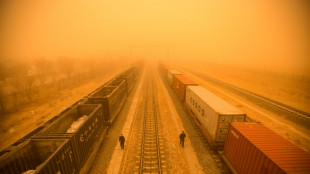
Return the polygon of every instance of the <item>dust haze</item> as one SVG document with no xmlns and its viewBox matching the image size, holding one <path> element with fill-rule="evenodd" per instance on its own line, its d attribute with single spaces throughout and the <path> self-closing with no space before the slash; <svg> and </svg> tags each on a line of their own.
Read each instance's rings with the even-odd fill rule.
<svg viewBox="0 0 310 174">
<path fill-rule="evenodd" d="M 2 0 L 0 10 L 0 58 L 3 62 L 13 59 L 35 59 L 39 57 L 56 58 L 63 56 L 82 58 L 89 58 L 98 57 L 108 59 L 121 59 L 147 58 L 155 60 L 165 60 L 171 62 L 192 62 L 226 64 L 299 74 L 310 75 L 309 31 L 308 4 L 302 0 L 249 1 L 243 0 L 230 1 L 182 0 L 132 0 L 128 1 L 112 0 L 57 0 L 53 1 L 43 0 Z"/>
</svg>

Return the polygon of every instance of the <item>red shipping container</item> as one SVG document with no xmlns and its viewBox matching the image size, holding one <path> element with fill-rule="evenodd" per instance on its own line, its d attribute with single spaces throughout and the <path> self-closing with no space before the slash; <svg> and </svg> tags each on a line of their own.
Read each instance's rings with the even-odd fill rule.
<svg viewBox="0 0 310 174">
<path fill-rule="evenodd" d="M 224 155 L 236 172 L 242 174 L 255 174 L 270 173 L 274 174 L 283 173 L 310 173 L 310 154 L 290 142 L 266 127 L 259 123 L 239 122 L 235 122 L 231 124 L 224 149 Z"/>
<path fill-rule="evenodd" d="M 183 103 L 185 101 L 186 91 L 186 86 L 191 85 L 199 85 L 185 76 L 183 75 L 174 75 L 173 80 L 173 88 L 177 94 L 180 98 Z"/>
</svg>

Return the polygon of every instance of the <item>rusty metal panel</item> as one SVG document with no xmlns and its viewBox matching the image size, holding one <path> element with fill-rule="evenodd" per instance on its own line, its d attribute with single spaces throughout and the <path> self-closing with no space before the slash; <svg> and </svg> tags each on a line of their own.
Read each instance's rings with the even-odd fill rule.
<svg viewBox="0 0 310 174">
<path fill-rule="evenodd" d="M 12 174 L 19 174 L 26 171 L 31 170 L 35 170 L 33 174 L 50 173 L 66 173 L 71 174 L 78 173 L 79 170 L 76 164 L 76 154 L 73 153 L 73 147 L 70 140 L 62 139 L 30 139 L 15 146 L 8 152 L 0 157 L 0 173 L 3 174 L 9 173 Z"/>
<path fill-rule="evenodd" d="M 173 88 L 177 94 L 180 98 L 183 103 L 185 100 L 186 86 L 193 85 L 199 85 L 193 81 L 185 76 L 183 75 L 174 75 L 173 82 Z"/>
<path fill-rule="evenodd" d="M 310 154 L 290 142 L 266 127 L 259 123 L 235 122 L 230 125 L 224 149 L 224 155 L 237 172 L 241 174 L 252 173 L 310 173 Z"/>
</svg>

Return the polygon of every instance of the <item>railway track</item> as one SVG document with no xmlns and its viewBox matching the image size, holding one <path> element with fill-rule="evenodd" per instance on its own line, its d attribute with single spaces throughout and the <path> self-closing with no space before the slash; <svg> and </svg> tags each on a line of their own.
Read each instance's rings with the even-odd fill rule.
<svg viewBox="0 0 310 174">
<path fill-rule="evenodd" d="M 147 85 L 147 94 L 145 100 L 145 104 L 143 120 L 142 124 L 143 128 L 141 146 L 140 160 L 139 169 L 139 173 L 162 173 L 161 152 L 161 146 L 162 136 L 159 136 L 160 132 L 158 124 L 159 124 L 159 112 L 157 111 L 157 107 L 155 87 L 153 78 L 151 76 Z"/>
<path fill-rule="evenodd" d="M 276 111 L 281 113 L 287 116 L 292 116 L 301 118 L 301 119 L 310 121 L 310 113 L 305 112 L 288 105 L 282 103 L 269 98 L 249 91 L 235 86 L 219 80 L 203 74 L 193 71 L 186 69 L 186 71 L 190 72 L 202 78 L 219 86 L 229 90 L 235 93 L 237 93 L 247 97 L 249 99 L 255 101 L 255 103 L 260 105 L 264 105 L 265 108 L 272 109 L 277 108 Z"/>
<path fill-rule="evenodd" d="M 134 173 L 138 174 L 147 173 L 167 173 L 166 159 L 164 149 L 165 149 L 165 145 L 162 133 L 162 129 L 158 107 L 158 103 L 156 93 L 156 86 L 154 83 L 154 78 L 152 73 L 148 72 L 148 77 L 146 77 L 147 80 L 144 89 L 145 92 L 142 97 L 144 99 L 140 102 L 134 123 L 134 126 L 136 130 L 132 130 L 130 141 L 127 154 L 136 154 L 135 157 L 129 157 L 133 155 L 127 155 L 125 159 L 123 168 L 122 173 Z"/>
</svg>

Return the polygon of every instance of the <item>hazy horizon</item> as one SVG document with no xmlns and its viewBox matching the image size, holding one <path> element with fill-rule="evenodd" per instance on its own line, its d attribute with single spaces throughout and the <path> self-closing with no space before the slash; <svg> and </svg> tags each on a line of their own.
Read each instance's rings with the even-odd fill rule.
<svg viewBox="0 0 310 174">
<path fill-rule="evenodd" d="M 283 0 L 271 1 L 247 1 L 243 0 L 231 1 L 211 1 L 197 0 L 189 1 L 181 0 L 177 1 L 151 0 L 147 1 L 135 0 L 130 1 L 68 0 L 58 0 L 54 1 L 42 0 L 27 0 L 23 1 L 11 0 L 3 0 L 0 4 L 0 59 L 19 59 L 43 57 L 52 58 L 63 56 L 83 58 L 94 57 L 103 57 L 108 59 L 120 58 L 130 58 L 130 51 L 129 46 L 140 46 L 132 50 L 132 57 L 168 60 L 166 47 L 170 46 L 170 56 L 169 61 L 185 61 L 209 62 L 275 70 L 310 75 L 310 52 L 309 48 L 310 42 L 310 31 L 307 2 L 302 0 L 298 1 Z"/>
</svg>

